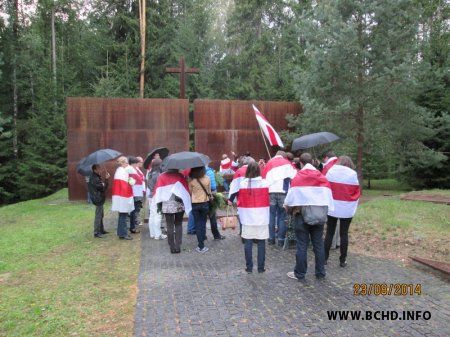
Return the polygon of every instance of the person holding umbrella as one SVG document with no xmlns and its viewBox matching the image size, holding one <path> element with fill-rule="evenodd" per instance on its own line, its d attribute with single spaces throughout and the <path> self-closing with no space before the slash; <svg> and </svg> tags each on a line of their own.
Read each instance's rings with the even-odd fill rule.
<svg viewBox="0 0 450 337">
<path fill-rule="evenodd" d="M 120 156 L 117 160 L 118 167 L 115 173 L 112 188 L 112 211 L 117 211 L 119 214 L 117 232 L 119 239 L 126 240 L 132 240 L 132 237 L 128 235 L 127 220 L 129 213 L 134 210 L 134 200 L 132 186 L 135 183 L 134 179 L 129 176 L 129 168 L 128 159 L 124 156 Z"/>
<path fill-rule="evenodd" d="M 166 172 L 160 174 L 155 185 L 152 198 L 152 209 L 156 208 L 158 204 L 161 204 L 161 210 L 165 217 L 167 225 L 167 235 L 171 253 L 176 254 L 181 252 L 182 234 L 182 223 L 184 211 L 188 214 L 191 210 L 191 199 L 189 193 L 189 188 L 183 175 L 177 171 L 178 169 L 169 168 Z"/>
<path fill-rule="evenodd" d="M 105 174 L 105 179 L 103 180 L 101 175 L 102 171 L 101 166 L 95 163 L 92 167 L 92 172 L 89 178 L 88 186 L 88 190 L 91 197 L 92 202 L 96 207 L 94 222 L 94 238 L 102 238 L 104 233 L 105 234 L 109 233 L 104 229 L 103 219 L 104 213 L 105 193 L 108 187 L 108 180 L 110 175 L 107 171 Z"/>
<path fill-rule="evenodd" d="M 209 201 L 212 197 L 211 190 L 211 183 L 210 179 L 206 174 L 205 166 L 193 168 L 192 169 L 189 175 L 189 189 L 191 193 L 192 203 L 192 212 L 194 217 L 196 236 L 197 234 L 198 246 L 195 250 L 200 253 L 205 253 L 210 249 L 203 244 L 206 236 L 206 224 L 209 211 Z"/>
</svg>

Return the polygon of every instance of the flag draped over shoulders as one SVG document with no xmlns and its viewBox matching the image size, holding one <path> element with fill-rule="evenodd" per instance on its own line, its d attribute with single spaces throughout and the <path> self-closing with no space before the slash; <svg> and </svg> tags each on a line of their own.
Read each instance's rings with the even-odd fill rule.
<svg viewBox="0 0 450 337">
<path fill-rule="evenodd" d="M 254 110 L 257 121 L 261 129 L 272 146 L 278 146 L 283 148 L 284 146 L 283 141 L 282 143 L 281 139 L 278 134 L 272 126 L 264 116 L 256 107 L 255 105 L 252 105 Z"/>
<path fill-rule="evenodd" d="M 322 174 L 325 175 L 326 175 L 329 170 L 335 165 L 338 159 L 337 157 L 331 157 L 325 164 L 324 162 L 324 166 L 322 170 Z"/>
<path fill-rule="evenodd" d="M 245 177 L 246 172 L 248 165 L 244 165 L 236 171 L 233 177 L 233 179 L 230 185 L 229 194 L 229 198 L 234 194 L 238 192 L 240 185 L 241 182 Z"/>
<path fill-rule="evenodd" d="M 281 156 L 276 156 L 268 161 L 263 170 L 262 175 L 263 178 L 266 179 L 270 186 L 270 192 L 286 192 L 284 189 L 284 179 L 291 179 L 295 177 L 297 170 L 293 166 L 291 162 Z"/>
<path fill-rule="evenodd" d="M 112 187 L 112 211 L 117 211 L 121 213 L 128 213 L 134 210 L 134 203 L 133 192 L 132 188 L 129 184 L 128 180 L 129 178 L 129 174 L 126 168 L 122 167 L 118 167 L 115 173 L 113 182 Z"/>
<path fill-rule="evenodd" d="M 173 194 L 179 198 L 182 199 L 186 214 L 189 214 L 192 208 L 191 201 L 188 184 L 182 174 L 175 172 L 164 172 L 159 176 L 154 189 L 154 193 L 152 199 L 152 204 L 155 204 L 169 200 Z"/>
<path fill-rule="evenodd" d="M 328 206 L 328 210 L 334 210 L 334 206 L 330 184 L 326 177 L 323 174 L 310 164 L 306 164 L 303 169 L 297 172 L 296 176 L 292 179 L 290 188 L 285 199 L 285 205 L 292 207 L 297 206 L 313 205 L 316 206 Z"/>
<path fill-rule="evenodd" d="M 237 204 L 240 221 L 244 225 L 252 226 L 269 225 L 269 210 L 270 205 L 269 200 L 269 191 L 267 182 L 260 177 L 248 179 L 248 178 L 241 180 L 238 192 L 238 199 Z"/>
<path fill-rule="evenodd" d="M 348 167 L 340 165 L 333 165 L 326 176 L 330 183 L 335 207 L 334 211 L 329 211 L 328 215 L 339 218 L 349 218 L 353 217 L 356 211 L 361 193 L 360 186 L 356 171 L 355 171 Z"/>
<path fill-rule="evenodd" d="M 135 184 L 132 187 L 134 196 L 139 197 L 143 197 L 145 188 L 145 177 L 141 171 L 136 167 L 129 166 L 130 170 L 129 171 L 129 176 L 135 180 Z"/>
</svg>

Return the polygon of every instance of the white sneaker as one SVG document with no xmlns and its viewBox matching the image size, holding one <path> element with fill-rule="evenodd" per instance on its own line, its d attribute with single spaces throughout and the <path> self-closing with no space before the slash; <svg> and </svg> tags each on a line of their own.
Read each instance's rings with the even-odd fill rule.
<svg viewBox="0 0 450 337">
<path fill-rule="evenodd" d="M 205 248 L 201 249 L 198 247 L 196 247 L 196 251 L 203 254 L 204 252 L 205 254 L 208 250 L 209 252 L 209 248 L 205 246 L 203 247 Z"/>
<path fill-rule="evenodd" d="M 292 271 L 291 271 L 287 273 L 287 275 L 289 278 L 298 280 L 298 278 L 296 277 L 294 272 Z"/>
<path fill-rule="evenodd" d="M 162 234 L 158 237 L 153 238 L 156 240 L 162 240 L 167 238 L 167 235 Z"/>
</svg>

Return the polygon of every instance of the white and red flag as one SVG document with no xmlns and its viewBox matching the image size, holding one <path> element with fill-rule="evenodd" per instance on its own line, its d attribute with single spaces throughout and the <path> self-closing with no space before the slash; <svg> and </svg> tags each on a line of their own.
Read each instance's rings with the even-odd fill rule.
<svg viewBox="0 0 450 337">
<path fill-rule="evenodd" d="M 186 214 L 189 214 L 192 208 L 190 194 L 188 185 L 183 175 L 177 172 L 164 172 L 159 176 L 154 189 L 154 193 L 152 199 L 152 205 L 169 200 L 173 194 L 181 199 L 182 199 L 184 206 Z"/>
<path fill-rule="evenodd" d="M 324 163 L 324 166 L 322 170 L 322 174 L 326 176 L 327 172 L 336 164 L 338 158 L 336 157 L 330 157 L 332 158 L 328 159 L 326 163 Z"/>
<path fill-rule="evenodd" d="M 262 114 L 256 107 L 255 105 L 252 105 L 255 112 L 255 115 L 258 123 L 261 129 L 266 137 L 269 141 L 270 145 L 275 146 L 275 145 L 280 147 L 283 148 L 284 146 L 282 141 L 278 134 L 272 126 Z"/>
<path fill-rule="evenodd" d="M 121 213 L 128 213 L 134 211 L 134 203 L 133 190 L 129 183 L 129 174 L 126 168 L 122 167 L 118 167 L 115 173 L 113 182 L 112 187 L 112 211 L 117 211 Z"/>
<path fill-rule="evenodd" d="M 145 177 L 138 167 L 135 167 L 129 166 L 129 176 L 135 180 L 135 183 L 132 187 L 134 196 L 138 197 L 142 197 L 144 195 L 145 187 Z"/>
<path fill-rule="evenodd" d="M 243 179 L 245 179 L 245 176 L 248 165 L 244 165 L 237 170 L 234 175 L 232 181 L 230 185 L 229 194 L 229 198 L 234 194 L 238 192 L 239 190 L 240 184 Z"/>
<path fill-rule="evenodd" d="M 328 215 L 339 218 L 351 218 L 355 215 L 361 193 L 360 186 L 356 172 L 348 167 L 340 165 L 333 165 L 328 172 L 326 176 L 330 183 L 335 207 L 334 211 L 329 210 Z"/>
<path fill-rule="evenodd" d="M 255 178 L 244 178 L 240 183 L 237 205 L 240 222 L 244 225 L 252 226 L 269 225 L 270 209 L 268 183 L 260 177 Z"/>
<path fill-rule="evenodd" d="M 295 177 L 297 171 L 289 160 L 286 159 L 281 156 L 276 156 L 269 160 L 266 164 L 262 172 L 262 177 L 267 180 L 267 181 L 271 187 L 270 190 L 271 193 L 282 192 L 288 192 L 283 190 L 284 186 L 284 180 L 287 178 L 291 179 Z M 277 186 L 274 185 L 281 185 Z"/>
<path fill-rule="evenodd" d="M 285 205 L 292 207 L 297 206 L 313 205 L 316 206 L 328 206 L 328 210 L 334 210 L 334 206 L 331 188 L 330 184 L 326 177 L 311 164 L 306 164 L 291 181 L 291 185 L 285 199 Z"/>
</svg>

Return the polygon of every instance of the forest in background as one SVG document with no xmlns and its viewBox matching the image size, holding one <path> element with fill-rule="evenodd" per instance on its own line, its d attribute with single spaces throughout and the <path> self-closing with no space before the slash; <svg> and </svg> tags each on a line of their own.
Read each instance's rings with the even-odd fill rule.
<svg viewBox="0 0 450 337">
<path fill-rule="evenodd" d="M 360 175 L 366 178 L 396 177 L 416 188 L 450 188 L 450 141 L 449 6 L 445 0 L 401 0 L 389 2 L 378 0 L 277 0 L 216 0 L 5 0 L 0 3 L 0 202 L 5 204 L 47 195 L 67 185 L 65 103 L 68 96 L 140 97 L 141 38 L 140 9 L 145 1 L 144 98 L 173 98 L 179 95 L 179 77 L 165 72 L 166 67 L 178 66 L 179 57 L 184 56 L 188 67 L 200 68 L 200 75 L 187 76 L 186 96 L 192 101 L 197 98 L 275 100 L 300 101 L 305 112 L 299 117 L 288 116 L 291 130 L 282 133 L 287 142 L 300 135 L 320 131 L 332 131 L 343 139 L 334 145 L 336 152 L 350 155 L 357 164 Z"/>
</svg>

